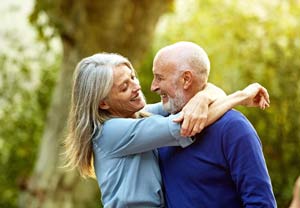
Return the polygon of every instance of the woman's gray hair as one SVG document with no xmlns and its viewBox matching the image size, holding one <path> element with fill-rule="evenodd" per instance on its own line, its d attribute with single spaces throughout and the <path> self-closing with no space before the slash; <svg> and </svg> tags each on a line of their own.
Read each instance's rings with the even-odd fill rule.
<svg viewBox="0 0 300 208">
<path fill-rule="evenodd" d="M 124 57 L 120 55 L 111 53 L 99 53 L 83 59 L 82 59 L 76 67 L 74 74 L 74 80 L 72 92 L 71 108 L 70 111 L 68 124 L 69 131 L 65 141 L 67 161 L 67 166 L 72 167 L 70 168 L 78 167 L 80 173 L 84 176 L 93 176 L 92 155 L 92 139 L 95 134 L 100 132 L 103 122 L 111 117 L 106 111 L 100 109 L 99 106 L 100 102 L 107 97 L 110 92 L 113 85 L 113 69 L 118 66 L 124 64 L 133 70 L 134 70 L 130 62 Z"/>
<path fill-rule="evenodd" d="M 113 68 L 123 64 L 127 65 L 131 69 L 133 70 L 133 68 L 129 61 L 124 57 L 120 55 L 116 54 L 106 53 L 100 53 L 83 59 L 77 66 L 75 70 L 74 77 L 73 95 L 72 99 L 74 103 L 75 107 L 78 112 L 82 112 L 81 119 L 88 121 L 88 120 L 92 120 L 95 125 L 98 121 L 103 122 L 105 121 L 108 113 L 99 111 L 99 104 L 101 100 L 105 99 L 108 95 L 112 87 L 113 83 Z M 86 116 L 90 117 L 89 119 L 85 119 Z"/>
</svg>

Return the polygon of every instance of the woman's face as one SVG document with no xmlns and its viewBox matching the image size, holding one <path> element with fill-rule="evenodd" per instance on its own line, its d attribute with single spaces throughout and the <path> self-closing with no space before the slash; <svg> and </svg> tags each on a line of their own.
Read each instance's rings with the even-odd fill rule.
<svg viewBox="0 0 300 208">
<path fill-rule="evenodd" d="M 103 101 L 104 105 L 100 103 L 100 108 L 105 109 L 110 112 L 111 115 L 119 117 L 131 118 L 135 118 L 135 113 L 140 110 L 146 105 L 145 100 L 140 88 L 139 82 L 135 76 L 134 72 L 127 66 L 127 65 L 123 64 L 113 69 L 113 84 L 112 89 L 110 93 L 107 98 Z"/>
</svg>

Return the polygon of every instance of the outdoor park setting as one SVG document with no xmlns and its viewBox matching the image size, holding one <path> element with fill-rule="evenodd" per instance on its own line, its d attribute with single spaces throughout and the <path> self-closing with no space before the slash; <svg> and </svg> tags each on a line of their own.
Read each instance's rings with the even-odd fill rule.
<svg viewBox="0 0 300 208">
<path fill-rule="evenodd" d="M 208 54 L 211 62 L 209 81 L 220 87 L 228 94 L 241 89 L 251 83 L 258 82 L 267 89 L 271 100 L 270 107 L 264 110 L 256 108 L 235 107 L 249 119 L 259 135 L 278 207 L 289 208 L 300 208 L 300 191 L 294 193 L 297 187 L 300 189 L 300 181 L 296 182 L 300 174 L 300 57 L 300 0 L 294 0 L 167 0 L 112 0 L 108 1 L 68 0 L 10 0 L 4 0 L 0 5 L 1 16 L 0 23 L 0 159 L 1 166 L 0 183 L 0 207 L 54 207 L 101 207 L 101 196 L 96 179 L 81 178 L 77 170 L 70 170 L 64 167 L 63 141 L 66 134 L 66 128 L 70 105 L 73 74 L 76 64 L 83 58 L 98 52 L 108 52 L 121 54 L 129 59 L 134 67 L 148 103 L 160 102 L 160 96 L 150 91 L 153 76 L 152 67 L 154 56 L 160 48 L 178 41 L 192 41 L 203 47 Z M 291 202 L 294 195 L 298 201 Z"/>
</svg>

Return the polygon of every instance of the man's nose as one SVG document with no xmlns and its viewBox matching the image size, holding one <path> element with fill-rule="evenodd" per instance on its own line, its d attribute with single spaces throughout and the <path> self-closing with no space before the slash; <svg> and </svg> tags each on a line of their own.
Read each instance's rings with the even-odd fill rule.
<svg viewBox="0 0 300 208">
<path fill-rule="evenodd" d="M 151 91 L 154 92 L 158 90 L 158 86 L 155 81 L 154 79 L 151 84 Z"/>
</svg>

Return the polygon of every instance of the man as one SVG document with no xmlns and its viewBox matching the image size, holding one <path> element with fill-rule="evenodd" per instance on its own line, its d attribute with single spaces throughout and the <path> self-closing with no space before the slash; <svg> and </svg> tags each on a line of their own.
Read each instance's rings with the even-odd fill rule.
<svg viewBox="0 0 300 208">
<path fill-rule="evenodd" d="M 165 194 L 168 207 L 209 207 L 228 207 L 232 208 L 239 207 L 276 207 L 276 203 L 267 169 L 262 151 L 261 143 L 258 136 L 249 121 L 240 113 L 234 110 L 230 110 L 216 122 L 204 129 L 201 133 L 196 135 L 197 139 L 193 144 L 184 149 L 177 147 L 165 147 L 159 149 L 160 166 L 165 188 Z M 199 91 L 203 90 L 207 84 L 208 77 L 210 69 L 210 63 L 207 55 L 201 47 L 191 42 L 179 42 L 162 49 L 158 52 L 154 60 L 153 67 L 154 78 L 151 86 L 151 90 L 160 94 L 163 105 L 165 110 L 172 114 L 180 111 L 187 102 L 190 99 Z"/>
</svg>

